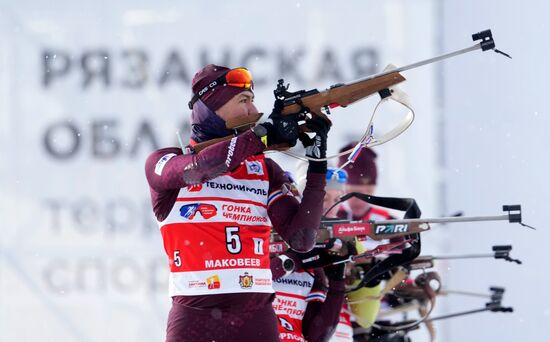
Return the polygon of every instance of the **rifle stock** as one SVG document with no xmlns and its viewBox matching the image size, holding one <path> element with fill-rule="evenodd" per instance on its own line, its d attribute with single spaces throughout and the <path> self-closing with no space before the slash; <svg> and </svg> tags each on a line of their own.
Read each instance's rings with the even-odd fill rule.
<svg viewBox="0 0 550 342">
<path fill-rule="evenodd" d="M 285 115 L 292 114 L 300 111 L 302 105 L 308 108 L 312 114 L 325 116 L 321 110 L 324 107 L 333 107 L 337 106 L 344 107 L 404 81 L 406 79 L 396 71 L 391 73 L 370 79 L 361 80 L 347 84 L 334 85 L 327 89 L 321 92 L 312 93 L 313 91 L 306 92 L 307 95 L 297 97 L 292 95 L 286 101 L 282 114 Z M 301 92 L 296 92 L 291 94 L 298 94 Z"/>
<path fill-rule="evenodd" d="M 328 119 L 322 111 L 323 108 L 330 108 L 338 106 L 345 107 L 351 104 L 406 80 L 399 72 L 392 72 L 371 78 L 368 77 L 357 81 L 346 84 L 336 84 L 320 92 L 316 89 L 307 91 L 303 90 L 295 92 L 288 92 L 281 79 L 276 92 L 276 96 L 283 99 L 284 105 L 281 115 L 288 115 L 300 112 L 303 107 L 307 107 L 312 114 Z M 255 125 L 260 118 L 262 114 L 248 116 L 235 118 L 226 122 L 227 129 L 246 129 Z M 193 148 L 196 153 L 213 144 L 230 139 L 235 135 L 228 135 L 230 136 L 210 140 L 197 144 Z M 276 146 L 268 148 L 270 150 L 287 150 L 288 146 Z"/>
</svg>

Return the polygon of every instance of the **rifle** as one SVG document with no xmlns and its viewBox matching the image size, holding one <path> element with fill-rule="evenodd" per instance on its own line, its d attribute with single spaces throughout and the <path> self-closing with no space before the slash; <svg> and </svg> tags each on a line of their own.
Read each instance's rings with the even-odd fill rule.
<svg viewBox="0 0 550 342">
<path fill-rule="evenodd" d="M 309 113 L 327 118 L 325 113 L 330 113 L 330 108 L 334 108 L 339 106 L 345 107 L 353 103 L 366 98 L 378 92 L 382 98 L 386 97 L 391 95 L 390 87 L 406 80 L 399 72 L 394 71 L 378 76 L 375 75 L 347 83 L 342 83 L 333 85 L 322 91 L 315 89 L 290 92 L 288 90 L 289 85 L 285 86 L 283 79 L 278 80 L 278 84 L 274 93 L 276 98 L 284 100 L 284 106 L 281 113 L 283 116 L 301 112 L 305 107 Z M 218 142 L 227 140 L 249 128 L 253 127 L 262 115 L 261 114 L 242 117 L 238 117 L 226 122 L 226 128 L 234 131 L 234 135 L 224 137 L 210 140 L 196 144 L 193 148 L 197 153 L 209 146 Z M 289 147 L 274 147 L 270 150 L 279 149 L 285 149 Z"/>
<path fill-rule="evenodd" d="M 419 233 L 424 232 L 430 229 L 430 224 L 437 224 L 465 222 L 496 221 L 504 220 L 510 223 L 518 223 L 523 226 L 533 229 L 536 229 L 522 222 L 520 205 L 503 205 L 503 211 L 508 212 L 504 215 L 486 216 L 459 217 L 420 218 L 408 219 L 402 219 L 380 220 L 376 221 L 368 220 L 361 220 L 357 221 L 342 219 L 325 219 L 321 221 L 321 231 L 319 235 L 320 239 L 325 239 L 335 237 L 346 239 L 357 236 L 367 236 L 374 240 L 383 240 L 391 238 L 405 236 L 414 233 Z M 381 199 L 378 197 L 365 195 L 372 199 Z"/>
<path fill-rule="evenodd" d="M 313 115 L 317 115 L 328 119 L 326 115 L 330 113 L 330 109 L 337 107 L 345 107 L 377 93 L 384 99 L 392 96 L 393 91 L 392 87 L 406 80 L 400 73 L 401 72 L 439 61 L 479 49 L 483 51 L 492 50 L 511 58 L 510 56 L 496 49 L 490 29 L 472 35 L 472 39 L 479 42 L 470 47 L 466 48 L 397 68 L 390 65 L 382 72 L 346 83 L 335 84 L 322 91 L 315 89 L 292 92 L 288 91 L 289 85 L 284 86 L 284 80 L 280 79 L 274 92 L 275 98 L 283 100 L 284 106 L 282 112 L 283 116 L 302 112 L 306 110 Z M 225 123 L 227 128 L 234 131 L 234 135 L 210 140 L 194 145 L 193 148 L 196 153 L 215 143 L 230 139 L 245 130 L 254 126 L 262 114 L 251 116 L 239 117 Z M 276 150 L 286 150 L 288 146 L 276 146 L 267 149 Z M 406 129 L 413 121 L 406 123 L 402 129 Z"/>
</svg>

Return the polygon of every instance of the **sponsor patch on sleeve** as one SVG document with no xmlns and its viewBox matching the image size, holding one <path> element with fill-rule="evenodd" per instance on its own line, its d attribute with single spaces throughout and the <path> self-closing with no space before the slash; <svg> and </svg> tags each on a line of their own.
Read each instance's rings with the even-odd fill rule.
<svg viewBox="0 0 550 342">
<path fill-rule="evenodd" d="M 164 167 L 168 161 L 176 155 L 175 153 L 170 153 L 161 157 L 156 164 L 155 169 L 155 173 L 160 176 L 162 173 Z"/>
<path fill-rule="evenodd" d="M 247 172 L 249 175 L 254 174 L 261 176 L 265 175 L 264 174 L 262 163 L 258 161 L 245 161 L 247 170 Z"/>
</svg>

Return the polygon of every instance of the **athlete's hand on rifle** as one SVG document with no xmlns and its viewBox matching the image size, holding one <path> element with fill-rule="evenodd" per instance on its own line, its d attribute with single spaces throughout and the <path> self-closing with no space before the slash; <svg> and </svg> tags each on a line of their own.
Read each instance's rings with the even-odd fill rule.
<svg viewBox="0 0 550 342">
<path fill-rule="evenodd" d="M 308 172 L 325 174 L 327 170 L 327 162 L 315 160 L 316 159 L 321 159 L 326 158 L 327 144 L 327 139 L 331 124 L 330 120 L 329 120 L 316 115 L 310 119 L 306 120 L 304 125 L 306 129 L 306 132 L 302 131 L 299 136 L 299 138 L 306 150 L 306 157 L 313 158 L 309 160 Z M 315 133 L 315 135 L 311 134 Z"/>
<path fill-rule="evenodd" d="M 342 242 L 340 239 L 332 238 L 324 243 L 320 243 L 316 244 L 312 250 L 308 252 L 304 253 L 296 253 L 297 257 L 301 260 L 301 268 L 306 269 L 310 269 L 324 267 L 331 265 L 335 262 L 344 260 L 348 258 L 348 256 L 343 256 L 336 254 L 342 247 Z"/>
<path fill-rule="evenodd" d="M 327 142 L 328 133 L 332 123 L 327 119 L 317 116 L 313 116 L 312 118 L 305 121 L 305 126 L 308 132 L 300 132 L 299 138 L 306 150 L 306 156 L 317 159 L 326 158 Z M 315 136 L 311 134 L 315 132 Z"/>
<path fill-rule="evenodd" d="M 266 136 L 267 140 L 267 146 L 283 144 L 289 145 L 290 147 L 295 146 L 298 139 L 299 131 L 298 123 L 299 119 L 299 116 L 306 116 L 302 113 L 300 113 L 282 116 L 283 101 L 278 99 L 275 101 L 273 111 L 269 116 L 267 121 L 258 125 L 254 129 L 255 133 L 260 136 Z"/>
<path fill-rule="evenodd" d="M 345 273 L 346 263 L 340 263 L 340 264 L 325 266 L 324 270 L 326 277 L 330 280 L 336 281 L 340 281 L 345 279 Z"/>
</svg>

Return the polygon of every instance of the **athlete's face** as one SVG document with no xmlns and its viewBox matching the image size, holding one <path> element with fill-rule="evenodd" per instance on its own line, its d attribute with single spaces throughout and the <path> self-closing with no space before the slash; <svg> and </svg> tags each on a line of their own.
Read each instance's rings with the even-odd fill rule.
<svg viewBox="0 0 550 342">
<path fill-rule="evenodd" d="M 216 111 L 216 114 L 221 117 L 224 121 L 242 116 L 246 116 L 259 113 L 254 103 L 254 95 L 251 91 L 245 90 L 235 96 Z"/>
<path fill-rule="evenodd" d="M 354 217 L 360 217 L 364 215 L 369 208 L 369 204 L 357 198 L 353 197 L 347 201 L 350 208 Z M 369 195 L 373 195 L 375 191 L 375 185 L 358 185 L 346 184 L 346 193 L 353 192 L 357 192 Z"/>
</svg>

